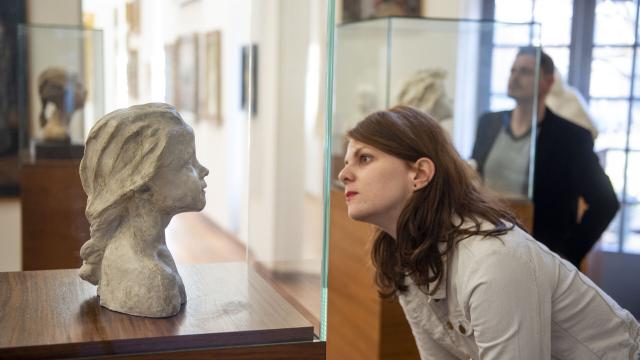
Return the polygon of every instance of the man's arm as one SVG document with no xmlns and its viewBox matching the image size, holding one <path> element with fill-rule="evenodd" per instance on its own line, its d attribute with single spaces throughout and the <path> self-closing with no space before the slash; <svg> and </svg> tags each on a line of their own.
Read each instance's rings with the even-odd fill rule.
<svg viewBox="0 0 640 360">
<path fill-rule="evenodd" d="M 616 214 L 620 205 L 610 180 L 600 165 L 597 157 L 593 150 L 593 141 L 588 131 L 580 131 L 576 136 L 572 178 L 573 186 L 579 190 L 579 195 L 583 197 L 588 205 L 587 211 L 583 214 L 581 222 L 577 224 L 568 241 L 570 252 L 566 254 L 572 263 L 577 264 L 582 260 L 598 240 Z"/>
</svg>

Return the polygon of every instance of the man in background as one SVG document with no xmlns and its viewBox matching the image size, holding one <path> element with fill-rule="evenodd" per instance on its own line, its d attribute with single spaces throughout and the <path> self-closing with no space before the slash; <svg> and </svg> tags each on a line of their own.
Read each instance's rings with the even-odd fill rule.
<svg viewBox="0 0 640 360">
<path fill-rule="evenodd" d="M 588 131 L 555 114 L 545 106 L 545 100 L 554 82 L 554 66 L 552 58 L 541 51 L 539 74 L 536 78 L 536 48 L 526 47 L 519 50 L 512 67 L 508 87 L 508 95 L 516 101 L 514 110 L 483 114 L 479 121 L 472 157 L 476 162 L 478 170 L 487 186 L 509 197 L 526 196 L 528 187 L 530 150 L 531 141 L 535 141 L 535 161 L 533 183 L 534 226 L 533 236 L 578 267 L 580 263 L 605 230 L 619 208 L 619 203 L 608 176 L 604 172 L 593 150 L 592 136 Z M 578 198 L 583 198 L 588 207 L 582 216 L 578 218 Z M 530 136 L 533 114 L 537 115 L 537 132 L 535 140 Z M 538 96 L 534 104 L 533 92 L 538 81 Z"/>
</svg>

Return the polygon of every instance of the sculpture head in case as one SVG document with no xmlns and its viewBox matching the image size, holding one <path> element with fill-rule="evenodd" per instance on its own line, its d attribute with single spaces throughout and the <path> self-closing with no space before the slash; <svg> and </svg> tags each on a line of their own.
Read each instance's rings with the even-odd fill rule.
<svg viewBox="0 0 640 360">
<path fill-rule="evenodd" d="M 185 289 L 173 259 L 166 246 L 164 230 L 174 215 L 183 212 L 200 210 L 205 206 L 204 179 L 209 171 L 196 160 L 194 137 L 191 127 L 185 123 L 173 106 L 161 103 L 151 103 L 114 111 L 101 118 L 91 130 L 86 142 L 84 156 L 80 165 L 80 174 L 83 187 L 88 196 L 86 214 L 90 224 L 91 238 L 82 247 L 80 252 L 83 262 L 79 276 L 98 287 L 98 295 L 102 306 L 115 311 L 139 316 L 164 317 L 175 315 L 186 300 Z"/>
<path fill-rule="evenodd" d="M 38 78 L 38 89 L 42 104 L 40 116 L 40 124 L 43 128 L 42 138 L 47 141 L 64 142 L 70 142 L 69 129 L 69 124 L 75 111 L 83 108 L 87 96 L 87 92 L 78 75 L 70 73 L 63 69 L 55 67 L 51 67 L 43 71 Z M 48 117 L 46 109 L 49 102 L 55 106 L 54 110 Z"/>
</svg>

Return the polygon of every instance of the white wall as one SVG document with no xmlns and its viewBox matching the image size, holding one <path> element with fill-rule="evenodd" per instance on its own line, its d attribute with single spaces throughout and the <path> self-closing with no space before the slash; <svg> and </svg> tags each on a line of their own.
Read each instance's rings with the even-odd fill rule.
<svg viewBox="0 0 640 360">
<path fill-rule="evenodd" d="M 164 34 L 162 44 L 157 44 L 158 49 L 165 44 L 173 43 L 178 37 L 195 33 L 205 33 L 212 30 L 221 30 L 222 103 L 223 125 L 218 127 L 213 121 L 200 120 L 196 121 L 191 114 L 183 114 L 185 120 L 190 121 L 195 130 L 197 153 L 200 160 L 211 171 L 207 179 L 207 205 L 203 212 L 223 228 L 237 235 L 241 240 L 246 240 L 245 228 L 242 224 L 246 223 L 247 211 L 242 197 L 248 187 L 247 182 L 247 114 L 240 109 L 241 47 L 249 43 L 250 37 L 251 4 L 249 0 L 237 1 L 212 0 L 193 2 L 186 6 L 181 6 L 179 1 L 164 0 L 160 4 L 163 22 L 155 26 L 161 26 Z M 143 1 L 143 8 L 158 6 L 156 2 Z M 145 54 L 141 52 L 141 61 L 145 61 Z M 152 75 L 164 77 L 164 73 Z M 154 50 L 147 53 L 152 54 L 158 51 Z M 143 24 L 143 32 L 147 29 Z M 142 38 L 146 38 L 146 34 L 142 34 Z M 158 69 L 152 68 L 154 72 Z"/>
</svg>

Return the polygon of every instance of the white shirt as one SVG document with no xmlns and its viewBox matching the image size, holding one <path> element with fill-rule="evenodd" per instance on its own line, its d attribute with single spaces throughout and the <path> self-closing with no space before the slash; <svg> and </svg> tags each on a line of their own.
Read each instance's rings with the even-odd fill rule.
<svg viewBox="0 0 640 360">
<path fill-rule="evenodd" d="M 621 359 L 640 360 L 640 326 L 631 314 L 620 306 L 571 264 L 558 256 L 518 227 L 499 238 L 476 236 L 460 241 L 452 252 L 450 265 L 445 269 L 446 281 L 431 297 L 422 291 L 407 277 L 408 291 L 398 296 L 413 332 L 422 359 L 446 360 L 451 359 L 531 360 L 552 359 L 575 360 L 606 359 Z M 483 229 L 492 225 L 483 222 Z"/>
</svg>

